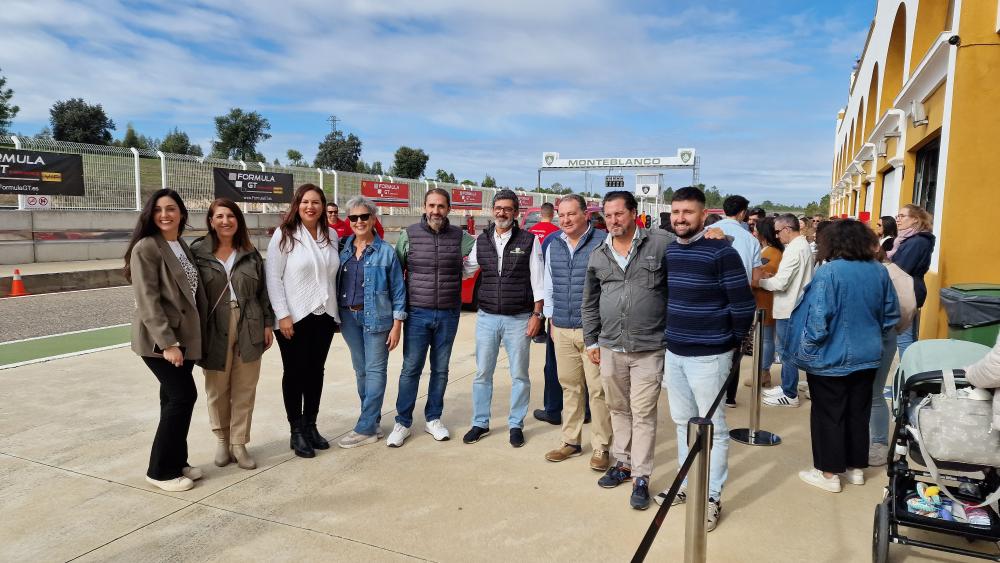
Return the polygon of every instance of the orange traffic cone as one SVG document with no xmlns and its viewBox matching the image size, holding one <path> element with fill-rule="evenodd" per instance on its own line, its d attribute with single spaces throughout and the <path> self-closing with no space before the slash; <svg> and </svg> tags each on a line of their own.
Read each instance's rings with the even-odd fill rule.
<svg viewBox="0 0 1000 563">
<path fill-rule="evenodd" d="M 15 269 L 10 291 L 8 297 L 16 297 L 29 295 L 25 288 L 24 284 L 21 278 L 20 269 Z"/>
</svg>

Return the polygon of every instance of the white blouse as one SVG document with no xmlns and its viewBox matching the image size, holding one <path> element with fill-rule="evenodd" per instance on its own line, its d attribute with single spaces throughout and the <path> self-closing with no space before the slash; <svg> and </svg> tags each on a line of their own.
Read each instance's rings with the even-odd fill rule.
<svg viewBox="0 0 1000 563">
<path fill-rule="evenodd" d="M 283 236 L 280 228 L 276 229 L 268 245 L 268 255 L 265 264 L 266 281 L 270 300 L 275 313 L 275 329 L 279 320 L 290 316 L 294 323 L 317 311 L 322 311 L 340 321 L 337 303 L 337 277 L 339 269 L 338 237 L 334 230 L 329 231 L 329 242 L 321 242 L 314 240 L 306 228 L 300 225 L 295 237 L 295 246 L 289 251 L 281 251 L 280 244 Z"/>
</svg>

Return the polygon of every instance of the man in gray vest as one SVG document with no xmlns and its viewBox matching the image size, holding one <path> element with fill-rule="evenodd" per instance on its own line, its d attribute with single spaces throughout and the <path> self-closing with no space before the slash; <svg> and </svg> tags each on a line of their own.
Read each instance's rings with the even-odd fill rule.
<svg viewBox="0 0 1000 563">
<path fill-rule="evenodd" d="M 556 463 L 582 454 L 581 441 L 588 394 L 592 415 L 591 438 L 592 455 L 590 461 L 591 469 L 602 472 L 608 469 L 610 463 L 608 450 L 611 438 L 611 422 L 597 365 L 590 361 L 584 345 L 583 325 L 581 310 L 588 262 L 592 253 L 604 243 L 606 234 L 590 226 L 586 211 L 586 201 L 580 195 L 570 194 L 562 198 L 559 205 L 559 219 L 562 233 L 552 235 L 545 248 L 544 313 L 551 321 L 551 332 L 559 383 L 561 387 L 563 408 L 561 445 L 544 456 L 549 461 Z"/>
<path fill-rule="evenodd" d="M 493 376 L 501 343 L 507 352 L 512 383 L 508 422 L 510 444 L 514 447 L 524 446 L 523 425 L 529 402 L 530 384 L 528 372 L 530 339 L 541 330 L 543 319 L 543 266 L 540 243 L 533 234 L 518 227 L 519 202 L 517 194 L 510 189 L 497 191 L 493 199 L 494 224 L 478 237 L 465 265 L 465 276 L 470 277 L 481 267 L 478 311 L 476 331 L 476 355 L 477 371 L 473 384 L 473 409 L 472 426 L 462 440 L 467 444 L 475 443 L 488 433 L 493 389 Z"/>
<path fill-rule="evenodd" d="M 450 195 L 445 189 L 434 188 L 427 191 L 424 200 L 425 213 L 419 223 L 411 225 L 401 232 L 396 245 L 396 252 L 407 278 L 408 317 L 404 324 L 403 362 L 396 405 L 395 425 L 386 442 L 389 447 L 401 447 L 410 434 L 420 377 L 430 350 L 430 375 L 427 400 L 424 413 L 426 421 L 425 431 L 439 441 L 450 439 L 449 430 L 441 423 L 444 395 L 448 381 L 448 367 L 460 317 L 463 268 L 463 259 L 470 254 L 476 239 L 460 228 L 449 223 Z"/>
<path fill-rule="evenodd" d="M 601 487 L 612 488 L 633 479 L 630 506 L 643 511 L 649 504 L 649 480 L 653 467 L 658 401 L 662 379 L 666 344 L 664 335 L 667 299 L 666 248 L 672 240 L 664 230 L 636 228 L 637 201 L 631 192 L 615 191 L 605 194 L 603 208 L 609 233 L 605 242 L 590 254 L 582 302 L 582 320 L 584 340 L 591 361 L 599 366 L 613 431 L 612 453 L 617 461 L 598 482 Z"/>
</svg>

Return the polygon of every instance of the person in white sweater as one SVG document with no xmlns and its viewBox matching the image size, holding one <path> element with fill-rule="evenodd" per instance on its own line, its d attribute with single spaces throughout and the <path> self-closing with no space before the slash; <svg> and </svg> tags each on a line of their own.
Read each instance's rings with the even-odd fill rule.
<svg viewBox="0 0 1000 563">
<path fill-rule="evenodd" d="M 298 457 L 315 458 L 315 449 L 329 449 L 329 443 L 318 431 L 316 424 L 323 386 L 325 362 L 339 318 L 337 299 L 337 275 L 339 267 L 338 239 L 336 233 L 330 230 L 325 216 L 326 198 L 321 189 L 313 184 L 304 184 L 297 189 L 288 212 L 270 240 L 265 268 L 268 293 L 275 313 L 277 340 L 283 363 L 282 388 L 285 408 L 291 431 L 290 447 Z"/>
<path fill-rule="evenodd" d="M 791 314 L 806 285 L 811 281 L 814 270 L 814 256 L 807 239 L 800 231 L 800 223 L 793 214 L 782 214 L 775 219 L 775 233 L 785 247 L 778 270 L 773 276 L 761 277 L 755 275 L 751 285 L 773 292 L 772 315 L 776 322 L 775 332 L 777 343 L 777 349 L 782 358 L 781 385 L 772 387 L 765 391 L 762 401 L 764 405 L 780 407 L 799 407 L 798 388 L 799 370 L 792 362 L 785 360 L 786 355 L 783 344 L 787 339 L 785 334 Z"/>
</svg>

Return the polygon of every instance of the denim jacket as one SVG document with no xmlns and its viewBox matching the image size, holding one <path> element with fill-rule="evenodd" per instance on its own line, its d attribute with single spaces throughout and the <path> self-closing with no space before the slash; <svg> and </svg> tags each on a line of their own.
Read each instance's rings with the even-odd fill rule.
<svg viewBox="0 0 1000 563">
<path fill-rule="evenodd" d="M 364 296 L 363 325 L 366 332 L 385 332 L 392 328 L 393 320 L 403 320 L 407 319 L 406 306 L 406 292 L 402 269 L 394 249 L 381 238 L 376 235 L 372 244 L 366 248 L 363 255 L 364 265 Z M 347 239 L 340 256 L 342 266 L 346 263 L 354 253 L 353 242 L 356 236 L 352 234 Z"/>
<path fill-rule="evenodd" d="M 860 370 L 878 368 L 882 353 L 882 336 L 899 321 L 898 299 L 886 268 L 874 261 L 852 261 L 836 259 L 819 267 L 792 313 L 784 335 L 785 351 L 795 365 L 811 374 L 826 376 L 843 376 Z"/>
</svg>

